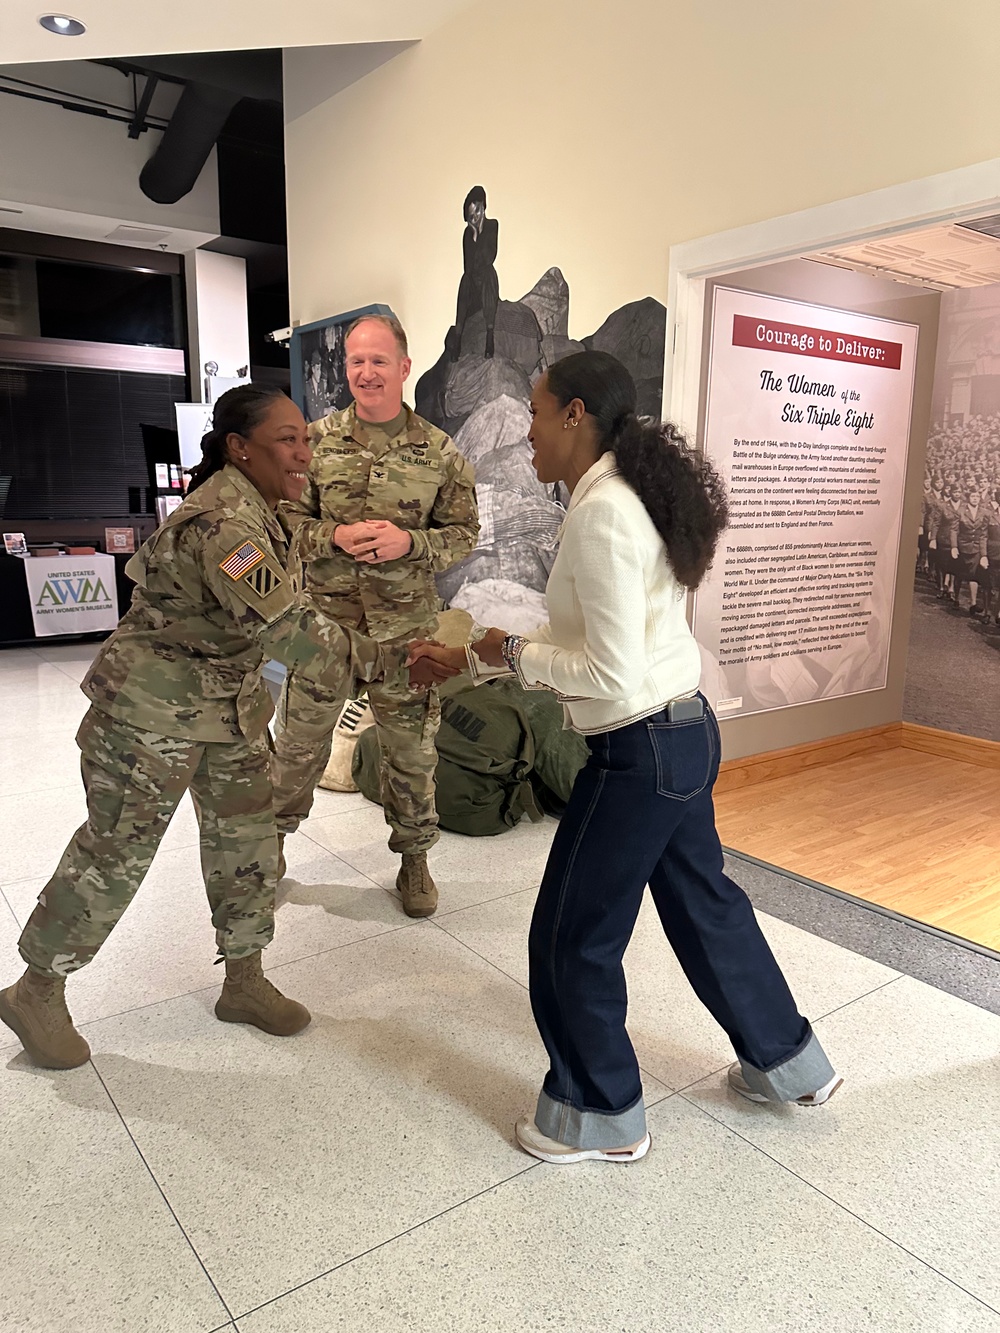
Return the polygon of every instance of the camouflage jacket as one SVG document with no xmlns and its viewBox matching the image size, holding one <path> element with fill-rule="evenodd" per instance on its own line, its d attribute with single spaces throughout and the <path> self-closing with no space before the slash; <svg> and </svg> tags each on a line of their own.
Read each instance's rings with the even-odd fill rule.
<svg viewBox="0 0 1000 1333">
<path fill-rule="evenodd" d="M 479 532 L 473 469 L 446 434 L 407 409 L 407 426 L 390 442 L 381 431 L 369 432 L 352 407 L 332 413 L 309 427 L 314 454 L 308 482 L 299 502 L 282 506 L 295 533 L 305 572 L 305 589 L 329 615 L 344 623 L 359 624 L 363 616 L 373 637 L 380 640 L 401 637 L 429 627 L 441 606 L 433 576 L 464 559 L 475 547 Z M 411 533 L 413 545 L 406 557 L 380 565 L 361 564 L 332 543 L 336 526 L 377 519 L 388 520 Z"/>
<path fill-rule="evenodd" d="M 127 563 L 126 571 L 136 584 L 131 607 L 103 648 L 81 687 L 98 709 L 137 728 L 169 736 L 217 742 L 262 735 L 274 708 L 260 675 L 265 658 L 273 658 L 323 684 L 348 694 L 356 679 L 371 680 L 383 675 L 384 656 L 375 642 L 328 620 L 295 588 L 289 572 L 291 534 L 248 479 L 229 464 L 196 489 Z"/>
</svg>

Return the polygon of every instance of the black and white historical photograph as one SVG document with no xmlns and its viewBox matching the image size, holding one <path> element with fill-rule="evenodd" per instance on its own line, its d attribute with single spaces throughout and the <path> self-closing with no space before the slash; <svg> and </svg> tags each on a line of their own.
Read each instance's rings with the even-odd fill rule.
<svg viewBox="0 0 1000 1333">
<path fill-rule="evenodd" d="M 948 292 L 943 294 L 919 536 L 904 713 L 906 721 L 1000 742 L 1000 284 Z"/>
<path fill-rule="evenodd" d="M 610 313 L 599 329 L 579 340 L 570 339 L 570 287 L 559 267 L 550 267 L 530 290 L 516 299 L 503 299 L 497 273 L 498 251 L 502 257 L 502 218 L 493 217 L 486 187 L 476 184 L 456 206 L 456 254 L 462 265 L 455 306 L 455 323 L 443 333 L 443 355 L 417 383 L 415 407 L 419 414 L 448 432 L 475 468 L 482 531 L 478 548 L 466 561 L 438 578 L 443 600 L 470 613 L 480 623 L 505 625 L 524 633 L 547 619 L 544 589 L 555 556 L 568 498 L 559 487 L 546 487 L 537 480 L 531 462 L 529 403 L 532 385 L 550 364 L 573 352 L 594 348 L 614 354 L 627 366 L 637 383 L 640 413 L 659 419 L 661 414 L 666 308 L 652 297 L 632 302 Z"/>
</svg>

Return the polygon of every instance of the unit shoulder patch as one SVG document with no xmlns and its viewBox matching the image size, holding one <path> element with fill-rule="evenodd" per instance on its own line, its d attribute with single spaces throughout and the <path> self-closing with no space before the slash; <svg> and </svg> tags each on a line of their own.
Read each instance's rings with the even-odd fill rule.
<svg viewBox="0 0 1000 1333">
<path fill-rule="evenodd" d="M 253 540 L 248 540 L 237 548 L 219 564 L 219 568 L 233 580 L 237 581 L 243 578 L 265 559 L 265 553 Z"/>
<path fill-rule="evenodd" d="M 260 598 L 265 599 L 284 581 L 280 575 L 265 563 L 256 567 L 244 576 L 244 580 Z"/>
</svg>

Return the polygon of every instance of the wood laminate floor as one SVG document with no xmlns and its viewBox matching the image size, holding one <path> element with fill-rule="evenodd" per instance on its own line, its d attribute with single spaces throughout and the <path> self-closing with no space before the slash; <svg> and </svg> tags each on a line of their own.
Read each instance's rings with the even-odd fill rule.
<svg viewBox="0 0 1000 1333">
<path fill-rule="evenodd" d="M 899 748 L 865 755 L 716 795 L 719 834 L 724 845 L 1000 951 L 1000 771 Z"/>
</svg>

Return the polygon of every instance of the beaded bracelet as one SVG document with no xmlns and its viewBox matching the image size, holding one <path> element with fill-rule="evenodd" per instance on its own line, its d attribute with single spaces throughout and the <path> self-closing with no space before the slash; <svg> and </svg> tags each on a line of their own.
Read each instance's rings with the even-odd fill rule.
<svg viewBox="0 0 1000 1333">
<path fill-rule="evenodd" d="M 521 655 L 528 642 L 525 637 L 514 634 L 508 634 L 502 642 L 501 653 L 506 666 L 515 675 L 520 676 L 519 663 Z"/>
</svg>

